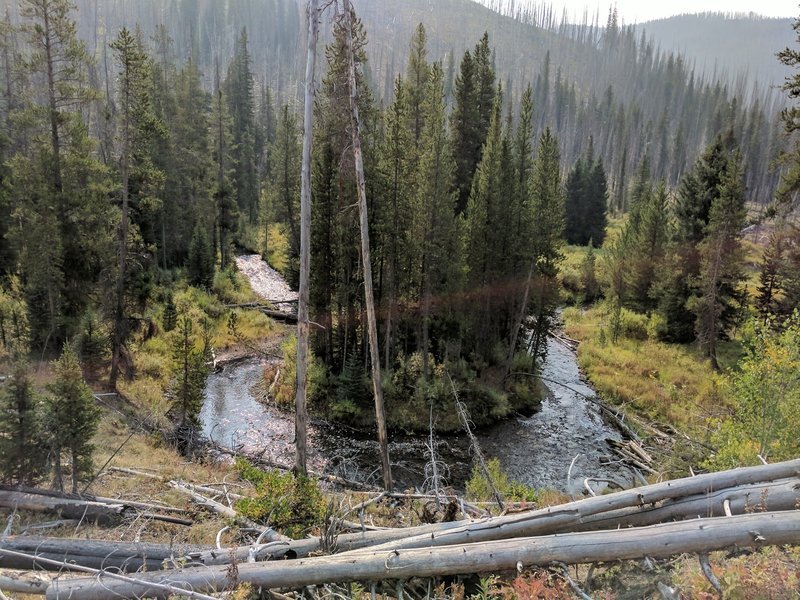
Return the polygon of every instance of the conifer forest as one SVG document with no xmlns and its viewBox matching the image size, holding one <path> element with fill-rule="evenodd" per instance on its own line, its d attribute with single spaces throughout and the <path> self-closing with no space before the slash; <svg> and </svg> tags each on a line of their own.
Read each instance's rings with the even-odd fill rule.
<svg viewBox="0 0 800 600">
<path fill-rule="evenodd" d="M 0 18 L 0 518 L 0 593 L 93 599 L 123 597 L 426 598 L 798 598 L 800 563 L 800 136 L 800 19 L 709 12 L 629 25 L 613 6 L 577 22 L 547 3 L 487 0 L 3 0 Z"/>
</svg>

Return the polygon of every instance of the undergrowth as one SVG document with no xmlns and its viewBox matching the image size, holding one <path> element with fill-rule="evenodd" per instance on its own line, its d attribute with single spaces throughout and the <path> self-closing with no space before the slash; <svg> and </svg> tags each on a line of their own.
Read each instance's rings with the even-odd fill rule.
<svg viewBox="0 0 800 600">
<path fill-rule="evenodd" d="M 241 477 L 255 486 L 254 496 L 240 500 L 237 504 L 237 510 L 246 517 L 273 527 L 289 537 L 297 539 L 301 538 L 313 528 L 318 527 L 322 524 L 326 507 L 326 502 L 315 480 L 295 476 L 291 473 L 282 473 L 274 470 L 266 471 L 259 469 L 244 459 L 237 459 L 236 467 Z"/>
</svg>

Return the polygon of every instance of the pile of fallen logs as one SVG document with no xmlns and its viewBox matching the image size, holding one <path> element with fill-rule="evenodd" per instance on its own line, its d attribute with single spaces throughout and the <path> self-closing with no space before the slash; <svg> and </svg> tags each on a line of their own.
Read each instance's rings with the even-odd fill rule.
<svg viewBox="0 0 800 600">
<path fill-rule="evenodd" d="M 0 541 L 0 567 L 62 571 L 78 570 L 90 576 L 58 576 L 46 582 L 37 581 L 34 593 L 45 593 L 48 598 L 112 599 L 120 596 L 165 598 L 176 595 L 202 599 L 246 583 L 268 590 L 301 590 L 310 586 L 357 581 L 368 583 L 519 570 L 532 566 L 593 563 L 649 557 L 658 558 L 685 553 L 700 554 L 733 547 L 800 544 L 800 460 L 678 479 L 571 502 L 563 505 L 500 516 L 400 529 L 385 529 L 298 540 L 283 540 L 236 548 L 172 548 L 151 544 L 129 544 L 12 536 Z"/>
</svg>

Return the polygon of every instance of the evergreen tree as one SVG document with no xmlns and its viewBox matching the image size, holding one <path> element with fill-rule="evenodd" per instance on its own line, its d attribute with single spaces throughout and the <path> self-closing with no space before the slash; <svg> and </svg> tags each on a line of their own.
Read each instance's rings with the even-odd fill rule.
<svg viewBox="0 0 800 600">
<path fill-rule="evenodd" d="M 712 204 L 720 197 L 721 184 L 731 164 L 739 161 L 732 158 L 735 141 L 729 132 L 717 137 L 696 162 L 691 171 L 684 175 L 678 190 L 674 210 L 676 227 L 668 254 L 657 274 L 657 280 L 653 287 L 653 297 L 658 299 L 658 310 L 665 324 L 660 336 L 665 341 L 685 343 L 695 339 L 697 316 L 701 306 L 710 307 L 715 302 L 700 304 L 693 300 L 696 311 L 690 309 L 690 299 L 694 296 L 709 295 L 713 290 L 713 286 L 702 292 L 697 288 L 701 279 L 710 280 L 701 277 L 703 259 L 701 255 L 700 246 L 707 234 Z M 712 329 L 716 330 L 719 323 L 707 313 L 707 323 L 717 322 Z M 712 255 L 706 254 L 706 261 Z"/>
<path fill-rule="evenodd" d="M 31 84 L 25 97 L 17 99 L 19 111 L 14 120 L 21 125 L 18 133 L 25 143 L 20 143 L 10 162 L 13 178 L 12 197 L 15 228 L 8 234 L 20 259 L 20 269 L 29 306 L 32 344 L 38 347 L 60 342 L 73 332 L 88 302 L 87 286 L 98 284 L 113 248 L 114 212 L 108 201 L 107 171 L 92 157 L 92 146 L 82 115 L 95 95 L 85 82 L 90 61 L 83 44 L 78 38 L 71 14 L 74 6 L 70 0 L 24 0 L 21 9 L 29 51 L 25 60 L 19 63 Z"/>
<path fill-rule="evenodd" d="M 475 301 L 469 308 L 470 331 L 474 337 L 470 346 L 486 357 L 490 354 L 498 337 L 497 325 L 493 308 L 494 283 L 499 277 L 497 265 L 500 249 L 499 239 L 506 224 L 500 222 L 497 217 L 501 203 L 506 201 L 501 195 L 503 183 L 502 144 L 502 92 L 498 89 L 494 111 L 482 156 L 475 175 L 467 207 L 466 223 L 467 265 L 469 270 L 468 285 L 474 294 Z"/>
<path fill-rule="evenodd" d="M 424 113 L 423 108 L 431 67 L 427 61 L 427 52 L 426 43 L 427 37 L 424 25 L 420 23 L 417 27 L 411 41 L 406 80 L 409 125 L 412 133 L 414 142 L 418 144 L 424 127 Z"/>
<path fill-rule="evenodd" d="M 233 184 L 240 212 L 247 217 L 249 224 L 255 224 L 257 219 L 258 195 L 259 187 L 257 177 L 255 147 L 255 123 L 254 82 L 248 45 L 247 31 L 244 27 L 236 41 L 233 58 L 229 66 L 225 83 L 225 90 L 232 127 L 232 145 L 231 149 L 234 173 Z"/>
<path fill-rule="evenodd" d="M 423 360 L 423 374 L 427 377 L 429 370 L 430 331 L 433 320 L 452 321 L 455 317 L 452 306 L 433 304 L 433 298 L 460 289 L 463 251 L 461 245 L 460 221 L 454 215 L 456 196 L 453 190 L 453 183 L 456 166 L 453 160 L 446 127 L 446 108 L 441 65 L 435 62 L 432 66 L 424 106 L 425 122 L 420 143 L 421 153 L 418 170 L 417 191 L 414 200 L 413 221 L 414 245 L 418 250 L 418 265 L 413 269 L 420 277 L 419 286 L 422 310 L 420 344 Z"/>
<path fill-rule="evenodd" d="M 198 349 L 194 333 L 193 321 L 189 315 L 184 315 L 179 318 L 172 342 L 173 378 L 170 393 L 172 402 L 171 413 L 177 422 L 176 431 L 185 442 L 200 425 L 199 418 L 202 407 L 211 349 L 208 324 L 203 323 L 203 346 Z"/>
<path fill-rule="evenodd" d="M 456 186 L 459 192 L 457 210 L 461 215 L 466 211 L 475 172 L 481 159 L 483 146 L 492 120 L 495 91 L 494 87 L 495 75 L 491 62 L 491 51 L 489 47 L 488 34 L 484 34 L 472 53 L 466 52 L 461 62 L 459 73 L 455 80 L 454 105 L 451 121 L 453 140 L 452 147 L 456 165 Z"/>
<path fill-rule="evenodd" d="M 131 232 L 131 212 L 138 214 L 135 225 L 147 227 L 150 215 L 150 207 L 158 203 L 153 194 L 153 190 L 160 185 L 164 175 L 153 166 L 150 143 L 154 135 L 163 131 L 163 123 L 158 120 L 153 113 L 150 83 L 150 60 L 137 38 L 124 27 L 111 45 L 120 67 L 117 94 L 119 109 L 119 167 L 121 182 L 121 220 L 119 228 L 117 274 L 114 311 L 114 327 L 110 384 L 113 390 L 116 386 L 122 347 L 127 336 L 125 306 L 126 284 L 130 284 L 129 278 L 128 255 Z"/>
<path fill-rule="evenodd" d="M 236 173 L 228 168 L 232 161 L 230 154 L 231 142 L 230 130 L 231 121 L 219 75 L 218 68 L 215 77 L 215 95 L 213 121 L 215 158 L 217 169 L 216 185 L 213 194 L 215 208 L 214 245 L 219 247 L 220 265 L 222 269 L 226 269 L 231 263 L 233 238 L 239 228 L 239 205 L 237 201 L 236 190 L 230 180 L 231 173 Z"/>
<path fill-rule="evenodd" d="M 590 139 L 588 150 L 576 163 L 568 175 L 566 187 L 566 217 L 565 236 L 568 244 L 585 245 L 591 241 L 598 247 L 604 242 L 607 219 L 608 184 L 602 160 L 594 157 L 593 145 Z"/>
<path fill-rule="evenodd" d="M 41 424 L 41 402 L 35 393 L 29 375 L 28 367 L 24 360 L 18 359 L 14 364 L 11 377 L 0 391 L 0 458 L 0 471 L 3 483 L 26 485 L 34 485 L 45 471 L 47 458 L 46 447 L 43 443 L 44 435 Z"/>
<path fill-rule="evenodd" d="M 666 254 L 669 235 L 668 197 L 666 183 L 662 180 L 656 188 L 647 187 L 642 189 L 636 201 L 635 214 L 633 207 L 626 229 L 630 230 L 630 246 L 623 257 L 629 264 L 628 278 L 629 302 L 632 308 L 641 312 L 648 312 L 657 306 L 652 291 L 656 276 L 656 272 Z M 636 213 L 637 219 L 633 218 Z"/>
<path fill-rule="evenodd" d="M 60 491 L 64 490 L 62 460 L 65 453 L 71 462 L 72 482 L 72 493 L 78 493 L 78 483 L 92 474 L 93 437 L 96 432 L 101 413 L 95 404 L 90 388 L 84 382 L 81 368 L 76 355 L 70 346 L 65 345 L 60 357 L 53 365 L 55 381 L 48 386 L 48 394 L 45 399 L 45 429 L 50 437 L 51 458 L 54 468 L 54 487 Z"/>
<path fill-rule="evenodd" d="M 737 151 L 731 157 L 722 174 L 717 196 L 713 201 L 709 211 L 709 220 L 705 233 L 705 238 L 699 246 L 700 260 L 700 271 L 698 281 L 699 294 L 691 299 L 688 306 L 696 315 L 696 330 L 698 338 L 709 358 L 713 368 L 718 369 L 717 352 L 717 341 L 725 338 L 726 330 L 734 321 L 743 298 L 743 292 L 740 287 L 744 277 L 744 259 L 740 236 L 746 218 L 744 181 L 740 155 Z"/>
<path fill-rule="evenodd" d="M 377 249 L 379 263 L 383 266 L 381 279 L 385 282 L 384 306 L 383 310 L 384 366 L 390 368 L 393 358 L 393 348 L 401 323 L 396 322 L 398 301 L 416 298 L 416 291 L 413 287 L 417 270 L 406 266 L 416 264 L 417 258 L 412 227 L 412 205 L 417 183 L 415 166 L 418 162 L 418 153 L 415 147 L 414 128 L 416 121 L 410 113 L 408 86 L 398 77 L 395 85 L 394 100 L 385 113 L 385 134 L 381 145 L 378 169 L 381 179 L 384 210 L 376 218 L 382 244 Z M 421 146 L 427 105 L 423 95 L 423 103 L 418 107 L 420 122 L 423 126 L 419 136 Z"/>
<path fill-rule="evenodd" d="M 551 330 L 559 301 L 558 266 L 563 257 L 561 250 L 564 224 L 564 192 L 561 179 L 559 144 L 548 127 L 541 135 L 529 185 L 529 215 L 526 220 L 530 223 L 528 251 L 529 269 L 521 307 L 510 346 L 509 369 L 518 337 L 518 332 L 526 316 L 531 316 L 533 320 L 528 347 L 534 368 L 543 361 L 546 355 L 546 339 Z"/>
<path fill-rule="evenodd" d="M 207 234 L 207 227 L 202 221 L 198 221 L 191 241 L 187 263 L 187 275 L 190 284 L 207 289 L 211 289 L 213 285 L 215 269 L 215 263 L 212 246 Z"/>
<path fill-rule="evenodd" d="M 288 105 L 284 105 L 280 110 L 274 144 L 271 151 L 271 157 L 273 172 L 273 181 L 272 188 L 274 195 L 274 215 L 277 220 L 286 224 L 288 232 L 290 260 L 295 267 L 290 267 L 290 271 L 296 274 L 300 250 L 300 224 L 299 220 L 301 147 L 299 137 L 299 130 L 296 115 L 290 111 Z M 289 279 L 296 279 L 296 275 Z"/>
</svg>

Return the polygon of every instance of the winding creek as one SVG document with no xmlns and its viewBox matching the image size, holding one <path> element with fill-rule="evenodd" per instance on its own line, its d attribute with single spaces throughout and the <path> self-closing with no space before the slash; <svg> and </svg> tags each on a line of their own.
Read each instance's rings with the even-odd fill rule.
<svg viewBox="0 0 800 600">
<path fill-rule="evenodd" d="M 631 479 L 628 471 L 613 464 L 605 465 L 602 459 L 612 454 L 607 439 L 621 439 L 619 432 L 604 421 L 595 405 L 583 397 L 595 393 L 582 378 L 574 352 L 552 338 L 548 344 L 548 355 L 542 371 L 549 393 L 536 413 L 530 416 L 518 416 L 476 433 L 479 443 L 486 457 L 497 457 L 505 471 L 514 479 L 533 487 L 546 487 L 574 493 L 581 489 L 584 477 Z M 246 359 L 227 364 L 208 378 L 201 418 L 205 434 L 221 444 L 254 454 L 260 453 L 282 464 L 292 464 L 294 455 L 293 436 L 293 415 L 259 403 L 252 393 L 261 377 L 265 363 L 256 359 Z M 372 439 L 333 425 L 315 423 L 309 431 L 309 462 L 312 469 L 331 472 L 352 478 L 377 482 L 380 476 L 377 443 Z M 428 455 L 425 437 L 393 434 L 390 448 L 394 476 L 400 486 L 423 488 L 426 480 L 425 471 Z M 437 454 L 447 470 L 447 483 L 461 488 L 470 471 L 472 458 L 465 436 L 438 436 Z M 262 288 L 257 282 L 267 281 L 269 288 L 263 295 L 272 299 L 291 292 L 266 264 L 254 257 L 239 257 L 247 262 L 247 274 L 258 293 Z"/>
</svg>

